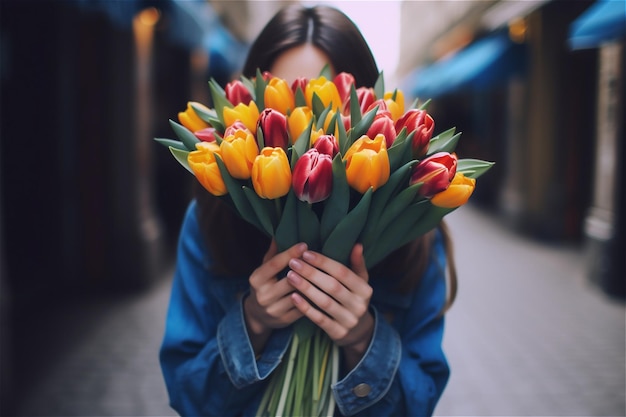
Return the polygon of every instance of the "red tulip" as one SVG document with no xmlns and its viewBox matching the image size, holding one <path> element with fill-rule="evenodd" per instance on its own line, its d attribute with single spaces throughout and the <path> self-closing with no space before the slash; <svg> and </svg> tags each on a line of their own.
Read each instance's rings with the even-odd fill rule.
<svg viewBox="0 0 626 417">
<path fill-rule="evenodd" d="M 342 72 L 334 77 L 333 83 L 337 86 L 338 93 L 343 103 L 345 103 L 349 98 L 352 85 L 355 85 L 355 79 L 353 75 L 345 72 Z"/>
<path fill-rule="evenodd" d="M 436 194 L 447 189 L 456 173 L 457 165 L 457 158 L 456 154 L 451 154 L 447 152 L 439 152 L 426 158 L 413 167 L 410 180 L 410 184 L 423 183 L 418 192 L 420 196 L 431 197 Z"/>
<path fill-rule="evenodd" d="M 390 148 L 395 140 L 397 135 L 393 120 L 385 113 L 377 114 L 373 122 L 370 126 L 366 134 L 370 138 L 375 138 L 377 134 L 382 134 L 385 138 L 387 148 Z"/>
<path fill-rule="evenodd" d="M 294 168 L 292 178 L 292 186 L 295 194 L 299 200 L 310 204 L 322 201 L 329 197 L 332 190 L 332 185 L 333 177 L 331 156 L 320 152 L 316 148 L 311 148 L 299 158 Z"/>
<path fill-rule="evenodd" d="M 304 93 L 306 89 L 306 87 L 308 83 L 308 79 L 304 77 L 297 77 L 293 82 L 291 86 L 291 88 L 294 94 L 295 95 L 299 86 L 300 90 L 301 89 L 302 93 Z"/>
<path fill-rule="evenodd" d="M 235 106 L 241 103 L 248 105 L 252 99 L 251 94 L 242 81 L 238 80 L 234 80 L 225 86 L 225 94 L 227 99 Z"/>
<path fill-rule="evenodd" d="M 400 132 L 405 126 L 407 129 L 407 133 L 415 132 L 412 141 L 413 157 L 419 158 L 426 154 L 434 129 L 434 120 L 425 110 L 412 109 L 405 113 L 396 123 L 395 127 L 397 132 Z"/>
<path fill-rule="evenodd" d="M 279 147 L 286 151 L 289 144 L 289 136 L 287 126 L 287 117 L 275 109 L 270 108 L 266 108 L 259 117 L 257 130 L 260 129 L 263 133 L 264 143 L 266 147 Z"/>
<path fill-rule="evenodd" d="M 359 87 L 356 91 L 358 101 L 361 112 L 363 114 L 369 109 L 376 100 L 375 94 L 373 88 Z M 349 95 L 345 102 L 344 100 L 343 114 L 350 114 L 350 97 Z"/>
<path fill-rule="evenodd" d="M 331 159 L 335 157 L 335 155 L 339 152 L 339 148 L 337 140 L 334 135 L 323 135 L 317 138 L 313 146 L 320 153 L 330 155 Z"/>
</svg>

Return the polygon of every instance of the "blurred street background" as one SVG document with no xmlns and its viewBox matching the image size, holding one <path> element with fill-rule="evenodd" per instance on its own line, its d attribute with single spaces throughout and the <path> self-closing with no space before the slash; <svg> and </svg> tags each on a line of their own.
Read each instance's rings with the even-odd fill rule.
<svg viewBox="0 0 626 417">
<path fill-rule="evenodd" d="M 449 215 L 460 275 L 459 297 L 448 316 L 444 345 L 452 367 L 452 378 L 435 413 L 442 416 L 625 416 L 626 249 L 624 245 L 625 179 L 624 125 L 626 6 L 624 0 L 468 0 L 464 1 L 326 1 L 344 10 L 361 28 L 383 70 L 388 87 L 402 88 L 407 98 L 433 98 L 429 110 L 436 123 L 436 134 L 453 126 L 463 134 L 458 155 L 496 161 L 495 167 L 482 178 L 469 205 Z M 237 77 L 251 40 L 284 1 L 132 0 L 1 0 L 0 13 L 0 416 L 171 416 L 157 355 L 162 335 L 178 231 L 194 180 L 153 137 L 174 137 L 168 122 L 192 100 L 209 104 L 208 79 L 224 84 Z"/>
</svg>

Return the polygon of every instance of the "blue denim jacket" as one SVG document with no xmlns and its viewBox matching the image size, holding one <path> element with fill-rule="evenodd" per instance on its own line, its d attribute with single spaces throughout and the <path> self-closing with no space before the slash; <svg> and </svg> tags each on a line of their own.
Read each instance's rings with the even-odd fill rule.
<svg viewBox="0 0 626 417">
<path fill-rule="evenodd" d="M 286 352 L 292 336 L 291 327 L 273 331 L 260 358 L 256 359 L 249 340 L 244 320 L 241 295 L 249 290 L 248 278 L 234 279 L 217 278 L 208 271 L 211 264 L 210 255 L 201 235 L 196 212 L 196 204 L 192 201 L 186 214 L 179 239 L 177 263 L 160 357 L 162 369 L 172 408 L 184 416 L 251 416 L 255 414 L 269 376 L 278 365 Z M 388 281 L 373 276 L 369 281 L 375 291 L 370 305 L 376 322 L 372 341 L 360 363 L 332 387 L 339 415 L 378 416 L 430 416 L 448 380 L 449 368 L 441 346 L 444 322 L 440 315 L 446 296 L 444 273 L 446 259 L 441 237 L 438 233 L 427 270 L 418 287 L 410 293 L 393 292 Z"/>
</svg>

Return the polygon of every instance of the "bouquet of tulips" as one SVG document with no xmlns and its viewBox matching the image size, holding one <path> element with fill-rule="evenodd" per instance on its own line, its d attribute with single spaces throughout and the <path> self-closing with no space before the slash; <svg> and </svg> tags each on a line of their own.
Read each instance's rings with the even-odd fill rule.
<svg viewBox="0 0 626 417">
<path fill-rule="evenodd" d="M 402 90 L 385 91 L 382 73 L 373 88 L 356 87 L 352 74 L 342 73 L 332 77 L 326 67 L 316 79 L 299 78 L 289 85 L 286 80 L 258 71 L 253 78 L 241 77 L 222 88 L 213 79 L 209 83 L 214 108 L 193 101 L 170 123 L 178 139 L 155 139 L 169 148 L 175 158 L 192 173 L 208 192 L 225 199 L 242 218 L 276 240 L 281 251 L 299 242 L 306 242 L 309 247 L 345 264 L 355 243 L 362 242 L 367 266 L 372 267 L 395 250 L 436 227 L 444 216 L 467 202 L 475 187 L 476 179 L 494 164 L 476 159 L 459 159 L 454 150 L 461 136 L 452 128 L 433 137 L 434 123 L 424 104 L 415 101 L 406 111 Z M 338 380 L 339 350 L 326 335 L 304 318 L 296 323 L 288 357 L 272 376 L 260 405 L 258 415 L 333 415 L 335 405 L 330 386 Z"/>
</svg>

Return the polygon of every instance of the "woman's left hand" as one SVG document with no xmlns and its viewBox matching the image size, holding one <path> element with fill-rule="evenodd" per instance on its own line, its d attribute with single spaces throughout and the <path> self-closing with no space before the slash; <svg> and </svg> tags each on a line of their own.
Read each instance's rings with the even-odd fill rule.
<svg viewBox="0 0 626 417">
<path fill-rule="evenodd" d="M 335 343 L 343 348 L 349 369 L 353 368 L 359 361 L 369 345 L 374 327 L 374 319 L 369 310 L 369 304 L 373 291 L 368 282 L 369 277 L 363 256 L 363 248 L 361 244 L 356 244 L 350 255 L 351 269 L 319 253 L 308 251 L 304 252 L 301 259 L 295 258 L 289 262 L 290 270 L 287 277 L 292 286 L 298 290 L 291 297 L 296 307 L 314 323 L 324 330 Z"/>
</svg>

